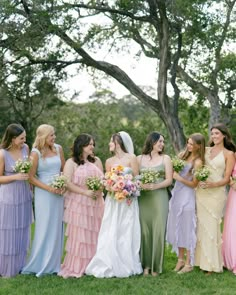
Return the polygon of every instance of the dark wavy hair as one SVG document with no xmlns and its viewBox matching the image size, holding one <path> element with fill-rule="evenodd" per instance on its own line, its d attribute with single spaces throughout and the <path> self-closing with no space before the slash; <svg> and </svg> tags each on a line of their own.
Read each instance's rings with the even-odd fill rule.
<svg viewBox="0 0 236 295">
<path fill-rule="evenodd" d="M 90 141 L 93 140 L 95 146 L 95 141 L 92 135 L 86 134 L 87 133 L 82 133 L 75 139 L 73 145 L 71 149 L 72 151 L 72 157 L 75 163 L 76 163 L 79 165 L 83 165 L 85 162 L 83 158 L 82 159 L 83 152 L 83 148 L 89 145 Z M 95 161 L 95 155 L 91 156 L 90 154 L 87 159 L 90 162 L 94 163 Z"/>
<path fill-rule="evenodd" d="M 221 123 L 217 123 L 212 126 L 210 130 L 217 129 L 224 135 L 224 138 L 223 143 L 225 148 L 234 152 L 235 154 L 236 150 L 236 146 L 232 139 L 231 135 L 228 129 L 225 125 L 226 124 Z M 214 146 L 214 144 L 212 140 L 209 143 L 210 147 Z"/>
<path fill-rule="evenodd" d="M 164 136 L 156 131 L 151 132 L 148 136 L 147 136 L 143 147 L 142 154 L 146 155 L 150 155 L 151 158 L 151 153 L 153 149 L 154 144 L 159 140 L 161 136 L 164 138 Z M 164 147 L 162 152 L 159 152 L 159 154 L 163 154 L 164 150 Z"/>
<path fill-rule="evenodd" d="M 17 137 L 22 134 L 25 130 L 20 124 L 16 124 L 14 123 L 9 125 L 8 125 L 3 136 L 2 141 L 0 147 L 1 148 L 6 149 L 10 149 L 12 144 L 12 139 Z"/>
<path fill-rule="evenodd" d="M 118 133 L 116 133 L 112 135 L 112 140 L 114 143 L 116 148 L 116 142 L 119 144 L 123 152 L 124 151 L 125 153 L 129 153 L 128 152 L 125 147 L 124 144 L 124 143 L 120 134 Z"/>
</svg>

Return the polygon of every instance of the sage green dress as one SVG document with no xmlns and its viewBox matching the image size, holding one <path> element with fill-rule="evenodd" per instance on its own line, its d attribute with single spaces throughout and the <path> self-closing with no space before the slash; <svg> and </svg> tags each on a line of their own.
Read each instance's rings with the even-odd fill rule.
<svg viewBox="0 0 236 295">
<path fill-rule="evenodd" d="M 148 268 L 153 272 L 162 273 L 163 262 L 165 246 L 165 239 L 166 227 L 168 212 L 168 201 L 169 203 L 168 193 L 166 188 L 162 188 L 157 190 L 147 191 L 142 190 L 139 198 L 139 212 L 141 228 L 141 242 L 140 257 L 143 269 Z M 152 168 L 158 171 L 165 171 L 164 163 Z M 150 167 L 141 166 L 140 172 L 146 169 L 150 169 Z M 165 178 L 160 178 L 158 182 L 162 182 Z"/>
</svg>

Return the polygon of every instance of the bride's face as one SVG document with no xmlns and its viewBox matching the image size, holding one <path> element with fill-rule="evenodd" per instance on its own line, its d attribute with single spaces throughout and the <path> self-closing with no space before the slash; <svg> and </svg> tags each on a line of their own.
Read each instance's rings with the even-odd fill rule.
<svg viewBox="0 0 236 295">
<path fill-rule="evenodd" d="M 116 145 L 114 141 L 113 142 L 113 138 L 111 138 L 109 144 L 109 150 L 110 152 L 114 152 L 116 148 Z"/>
</svg>

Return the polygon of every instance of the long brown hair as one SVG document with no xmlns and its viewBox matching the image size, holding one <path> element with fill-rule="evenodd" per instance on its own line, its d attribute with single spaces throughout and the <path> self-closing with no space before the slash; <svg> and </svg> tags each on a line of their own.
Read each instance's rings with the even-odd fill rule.
<svg viewBox="0 0 236 295">
<path fill-rule="evenodd" d="M 122 151 L 126 153 L 128 153 L 128 152 L 125 147 L 124 143 L 120 134 L 118 133 L 116 133 L 112 135 L 112 140 L 116 148 L 116 144 L 117 142 L 120 146 Z"/>
<path fill-rule="evenodd" d="M 75 139 L 71 151 L 72 149 L 72 157 L 75 163 L 76 163 L 79 165 L 83 165 L 85 162 L 83 158 L 83 148 L 89 145 L 92 139 L 95 146 L 95 141 L 92 135 L 84 133 L 82 133 Z M 95 155 L 89 155 L 87 158 L 88 161 L 94 163 L 95 161 Z"/>
<path fill-rule="evenodd" d="M 222 123 L 218 123 L 214 125 L 213 125 L 210 130 L 212 131 L 212 129 L 218 129 L 224 136 L 224 138 L 223 143 L 225 148 L 234 152 L 235 154 L 236 150 L 236 146 L 232 139 L 231 135 L 227 127 Z M 210 147 L 214 146 L 214 143 L 211 139 L 209 143 Z"/>
<path fill-rule="evenodd" d="M 25 132 L 24 128 L 19 124 L 17 124 L 13 123 L 13 124 L 8 125 L 3 136 L 2 141 L 0 147 L 1 148 L 6 149 L 10 149 L 12 145 L 12 140 L 20 135 L 24 132 Z"/>
<path fill-rule="evenodd" d="M 205 148 L 206 144 L 205 141 L 205 137 L 200 133 L 195 133 L 191 135 L 190 135 L 187 140 L 187 143 L 189 139 L 192 139 L 193 143 L 199 146 L 199 148 L 196 155 L 194 159 L 193 158 L 192 166 L 189 171 L 189 173 L 191 173 L 194 166 L 196 160 L 199 159 L 201 160 L 203 165 L 205 164 Z M 185 150 L 181 153 L 180 153 L 179 157 L 183 160 L 187 160 L 191 154 L 192 153 L 188 151 L 187 144 L 186 144 Z"/>
<path fill-rule="evenodd" d="M 151 132 L 148 136 L 147 136 L 143 147 L 142 154 L 145 155 L 150 155 L 151 158 L 151 153 L 153 149 L 154 144 L 159 140 L 161 136 L 164 138 L 164 136 L 156 131 Z M 163 150 L 160 152 L 159 153 L 160 155 L 163 154 L 164 150 L 164 147 Z"/>
</svg>

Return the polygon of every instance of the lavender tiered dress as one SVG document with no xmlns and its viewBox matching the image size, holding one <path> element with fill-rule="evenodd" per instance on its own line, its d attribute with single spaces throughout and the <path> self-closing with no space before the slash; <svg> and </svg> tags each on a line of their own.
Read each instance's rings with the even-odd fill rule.
<svg viewBox="0 0 236 295">
<path fill-rule="evenodd" d="M 30 237 L 30 226 L 32 222 L 32 196 L 29 184 L 27 181 L 22 181 L 18 180 L 12 182 L 0 185 L 0 276 L 7 277 L 11 277 L 17 275 L 23 267 L 25 263 Z M 5 176 L 14 174 L 13 169 L 15 162 L 8 151 L 3 150 L 4 154 L 5 166 L 4 176 Z M 27 157 L 27 148 L 25 144 L 22 149 L 22 158 Z"/>
<path fill-rule="evenodd" d="M 172 197 L 169 203 L 169 211 L 167 225 L 167 236 L 166 234 L 167 243 L 171 245 L 174 252 L 178 255 L 178 248 L 184 248 L 190 251 L 190 261 L 191 265 L 194 265 L 194 253 L 196 245 L 196 224 L 195 201 L 195 190 L 176 180 L 174 187 L 172 191 Z M 183 169 L 180 173 L 182 177 L 191 181 L 193 176 L 189 173 L 189 169 L 191 169 L 191 163 L 187 163 Z"/>
</svg>

